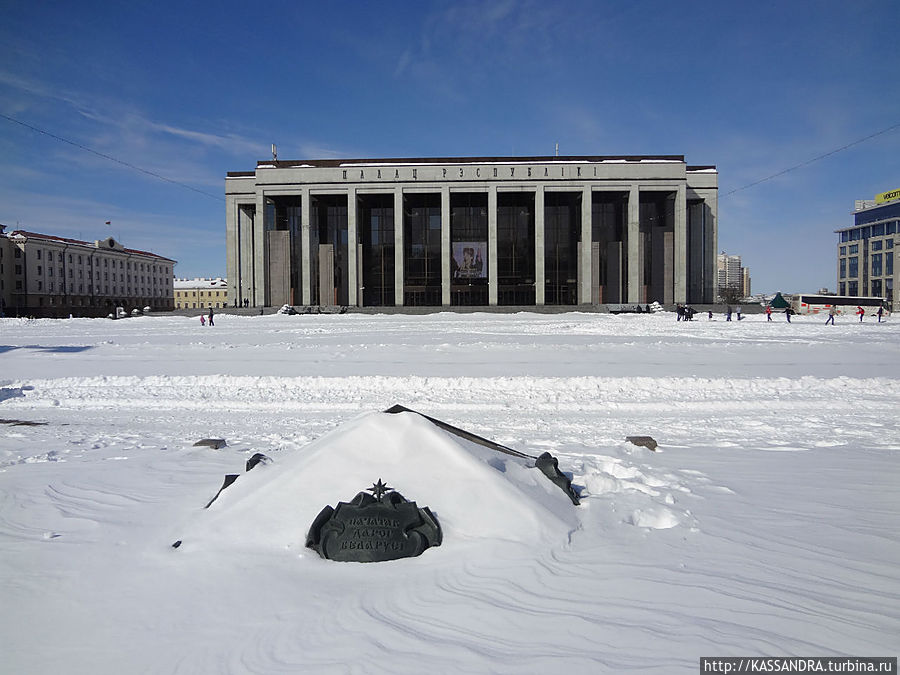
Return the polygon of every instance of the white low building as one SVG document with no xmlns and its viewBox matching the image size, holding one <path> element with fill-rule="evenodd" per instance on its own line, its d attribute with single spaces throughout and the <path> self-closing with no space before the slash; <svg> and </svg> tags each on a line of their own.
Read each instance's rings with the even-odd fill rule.
<svg viewBox="0 0 900 675">
<path fill-rule="evenodd" d="M 219 278 L 196 278 L 192 279 L 175 279 L 174 284 L 174 295 L 175 309 L 216 308 L 228 307 L 228 285 L 226 280 Z"/>
</svg>

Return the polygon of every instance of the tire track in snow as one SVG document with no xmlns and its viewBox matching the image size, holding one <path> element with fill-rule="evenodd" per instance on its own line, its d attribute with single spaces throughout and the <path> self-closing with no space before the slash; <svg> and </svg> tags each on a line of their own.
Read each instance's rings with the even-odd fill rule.
<svg viewBox="0 0 900 675">
<path fill-rule="evenodd" d="M 825 410 L 855 401 L 865 405 L 889 405 L 900 396 L 900 380 L 885 378 L 760 378 L 738 379 L 716 378 L 513 377 L 477 378 L 359 376 L 353 377 L 152 376 L 148 377 L 99 377 L 47 379 L 16 383 L 12 386 L 33 387 L 24 397 L 4 402 L 10 408 L 66 407 L 75 409 L 134 408 L 164 409 L 168 407 L 226 410 L 378 410 L 396 402 L 428 404 L 431 410 L 483 410 L 525 407 L 536 410 L 582 410 L 591 412 L 639 408 L 648 412 L 699 406 L 706 410 L 762 409 L 780 405 L 816 407 Z"/>
</svg>

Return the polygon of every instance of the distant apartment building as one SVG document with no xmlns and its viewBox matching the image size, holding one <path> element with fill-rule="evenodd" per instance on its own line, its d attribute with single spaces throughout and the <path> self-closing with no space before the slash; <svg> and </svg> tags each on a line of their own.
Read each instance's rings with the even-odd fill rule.
<svg viewBox="0 0 900 675">
<path fill-rule="evenodd" d="M 0 306 L 6 316 L 60 317 L 65 316 L 105 316 L 120 306 L 127 311 L 148 307 L 155 311 L 173 310 L 173 270 L 175 261 L 149 252 L 126 248 L 112 237 L 90 242 L 19 230 L 6 233 L 0 228 Z"/>
<path fill-rule="evenodd" d="M 899 276 L 895 262 L 895 252 L 900 245 L 900 189 L 879 194 L 872 200 L 856 200 L 853 214 L 854 226 L 835 230 L 839 236 L 837 262 L 837 286 L 839 295 L 884 297 L 893 310 L 900 309 L 896 303 L 894 292 Z"/>
<path fill-rule="evenodd" d="M 717 257 L 717 295 L 720 300 L 730 299 L 737 300 L 751 295 L 751 280 L 748 268 L 742 266 L 741 256 L 735 255 L 729 255 L 722 251 Z"/>
<path fill-rule="evenodd" d="M 228 289 L 226 280 L 219 278 L 196 278 L 194 279 L 176 279 L 174 283 L 174 300 L 176 309 L 215 308 L 228 307 Z"/>
</svg>

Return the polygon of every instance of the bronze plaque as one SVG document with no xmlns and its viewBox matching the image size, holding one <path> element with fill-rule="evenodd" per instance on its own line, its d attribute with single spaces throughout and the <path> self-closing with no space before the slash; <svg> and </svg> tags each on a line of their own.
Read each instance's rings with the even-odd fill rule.
<svg viewBox="0 0 900 675">
<path fill-rule="evenodd" d="M 317 551 L 321 557 L 332 560 L 355 562 L 377 562 L 417 556 L 429 547 L 441 545 L 442 533 L 438 521 L 427 507 L 420 508 L 386 485 L 380 480 L 367 490 L 373 493 L 359 492 L 351 502 L 339 502 L 337 507 L 326 506 L 315 519 L 307 536 L 306 546 Z"/>
</svg>

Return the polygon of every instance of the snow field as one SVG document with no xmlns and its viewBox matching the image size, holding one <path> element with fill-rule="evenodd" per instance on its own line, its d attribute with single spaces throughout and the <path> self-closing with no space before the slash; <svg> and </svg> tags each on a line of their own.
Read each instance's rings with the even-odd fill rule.
<svg viewBox="0 0 900 675">
<path fill-rule="evenodd" d="M 673 315 L 613 316 L 572 314 L 272 317 L 218 317 L 213 330 L 173 316 L 124 320 L 0 321 L 0 419 L 44 422 L 36 427 L 0 423 L 0 652 L 13 672 L 121 673 L 388 673 L 538 673 L 573 667 L 593 672 L 694 673 L 702 655 L 896 655 L 900 647 L 900 553 L 898 479 L 899 323 L 823 326 L 816 320 L 766 324 L 764 318 L 676 324 Z M 311 516 L 380 478 L 437 514 L 445 528 L 445 544 L 413 559 L 373 565 L 330 563 L 302 547 Z M 522 471 L 508 462 L 467 458 L 454 436 L 376 413 L 397 402 L 533 455 L 550 450 L 584 493 L 578 508 Z M 239 473 L 254 451 L 270 456 L 274 463 L 241 477 L 208 512 L 202 509 L 227 473 Z M 625 436 L 647 434 L 661 443 L 657 453 L 625 443 Z M 192 444 L 203 437 L 225 437 L 229 445 L 218 451 Z"/>
</svg>

